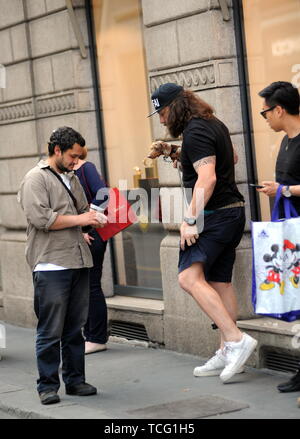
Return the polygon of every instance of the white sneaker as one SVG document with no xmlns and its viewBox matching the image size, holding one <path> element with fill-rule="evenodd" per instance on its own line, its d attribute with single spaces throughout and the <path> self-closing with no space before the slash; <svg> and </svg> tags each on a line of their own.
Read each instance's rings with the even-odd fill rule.
<svg viewBox="0 0 300 439">
<path fill-rule="evenodd" d="M 239 342 L 224 342 L 224 349 L 226 365 L 219 378 L 224 382 L 226 382 L 236 374 L 239 369 L 243 366 L 254 350 L 257 345 L 257 341 L 244 332 L 242 338 Z"/>
<path fill-rule="evenodd" d="M 107 345 L 105 344 L 101 344 L 89 342 L 85 342 L 85 355 L 94 353 L 99 352 L 101 352 L 107 350 Z"/>
<path fill-rule="evenodd" d="M 212 376 L 219 376 L 222 371 L 226 365 L 225 359 L 226 359 L 224 355 L 223 354 L 221 349 L 217 350 L 214 356 L 206 362 L 203 366 L 197 367 L 194 369 L 193 374 L 195 377 Z M 237 373 L 242 373 L 244 372 L 244 368 L 242 366 L 238 371 Z"/>
</svg>

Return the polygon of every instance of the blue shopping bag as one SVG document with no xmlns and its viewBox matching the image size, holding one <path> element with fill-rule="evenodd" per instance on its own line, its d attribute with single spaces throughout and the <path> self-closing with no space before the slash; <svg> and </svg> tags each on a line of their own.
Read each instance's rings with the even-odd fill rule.
<svg viewBox="0 0 300 439">
<path fill-rule="evenodd" d="M 283 197 L 281 193 L 282 185 L 280 185 L 276 194 L 274 206 L 272 213 L 271 221 L 267 222 L 252 222 L 252 241 L 253 253 L 252 276 L 252 303 L 256 314 L 272 317 L 287 321 L 293 321 L 300 318 L 300 218 L 290 199 Z M 280 219 L 280 206 L 283 207 L 284 215 L 284 219 Z"/>
</svg>

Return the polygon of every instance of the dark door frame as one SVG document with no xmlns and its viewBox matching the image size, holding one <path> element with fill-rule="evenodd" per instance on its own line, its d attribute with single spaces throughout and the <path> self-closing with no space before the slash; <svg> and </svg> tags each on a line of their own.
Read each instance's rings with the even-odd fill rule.
<svg viewBox="0 0 300 439">
<path fill-rule="evenodd" d="M 245 147 L 247 174 L 247 182 L 257 182 L 257 172 L 255 151 L 253 135 L 253 127 L 251 113 L 251 105 L 249 89 L 249 84 L 247 58 L 244 27 L 244 20 L 242 0 L 233 0 L 233 14 L 237 55 L 238 72 L 239 76 L 241 102 Z M 254 221 L 261 221 L 261 212 L 258 194 L 257 194 L 256 190 L 249 187 L 249 194 L 251 214 L 251 219 Z"/>
</svg>

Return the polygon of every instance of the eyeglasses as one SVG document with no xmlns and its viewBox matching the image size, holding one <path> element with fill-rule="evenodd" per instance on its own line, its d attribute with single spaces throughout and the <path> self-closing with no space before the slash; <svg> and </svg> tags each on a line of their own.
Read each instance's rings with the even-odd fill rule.
<svg viewBox="0 0 300 439">
<path fill-rule="evenodd" d="M 269 108 L 260 112 L 261 116 L 265 119 L 267 119 L 266 113 L 273 110 L 277 105 L 274 105 Z"/>
</svg>

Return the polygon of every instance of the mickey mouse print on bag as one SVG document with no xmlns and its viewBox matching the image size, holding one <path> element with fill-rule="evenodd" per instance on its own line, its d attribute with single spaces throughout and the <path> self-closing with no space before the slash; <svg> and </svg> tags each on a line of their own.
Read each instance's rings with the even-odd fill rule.
<svg viewBox="0 0 300 439">
<path fill-rule="evenodd" d="M 277 318 L 288 321 L 292 321 L 300 318 L 300 218 L 288 199 L 284 198 L 284 211 L 285 219 L 279 219 L 279 205 L 281 198 L 279 188 L 276 198 L 272 215 L 272 221 L 268 222 L 252 222 L 253 264 L 252 291 L 252 302 L 254 307 L 255 313 Z"/>
</svg>

